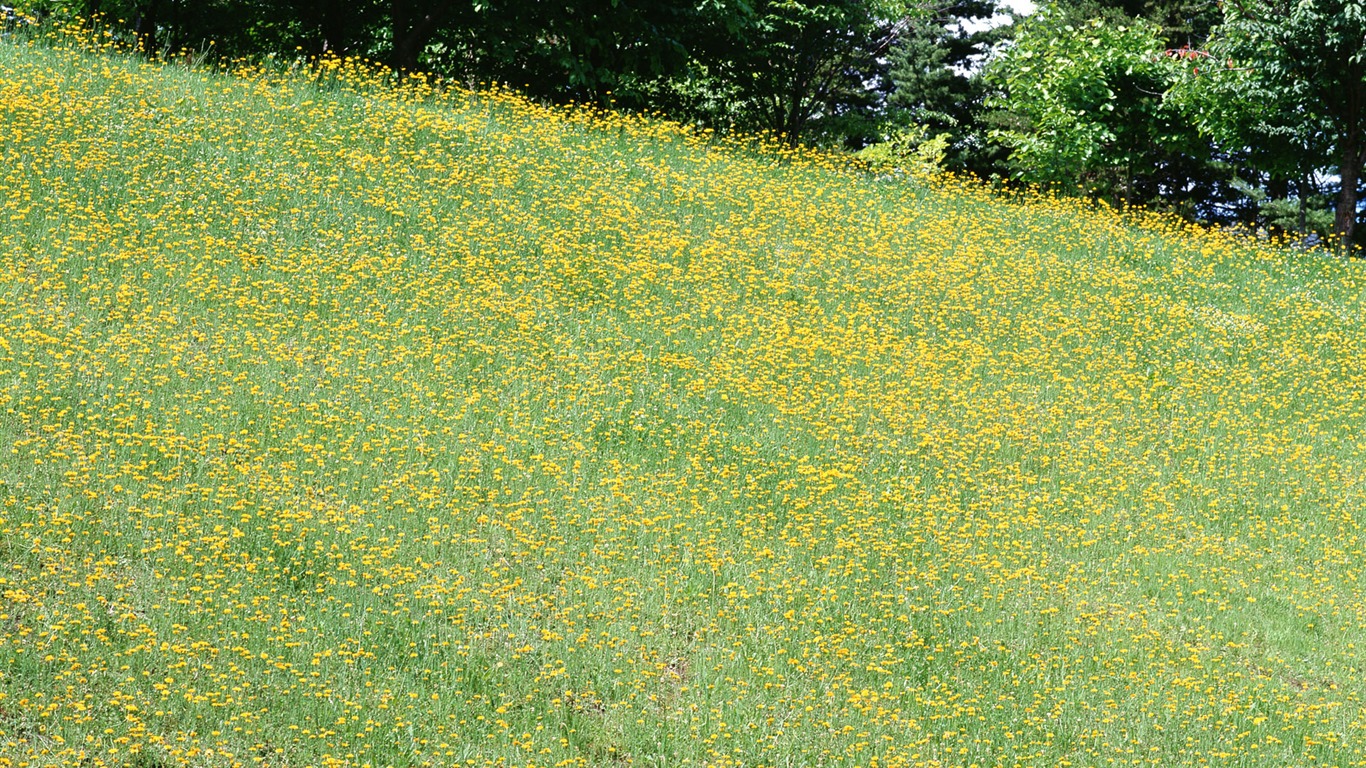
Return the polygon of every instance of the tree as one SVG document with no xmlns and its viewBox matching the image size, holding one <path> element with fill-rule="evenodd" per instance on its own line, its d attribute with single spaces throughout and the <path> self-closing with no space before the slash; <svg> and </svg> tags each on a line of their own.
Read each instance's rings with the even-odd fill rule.
<svg viewBox="0 0 1366 768">
<path fill-rule="evenodd" d="M 1167 104 L 1180 112 L 1201 134 L 1213 142 L 1219 155 L 1239 166 L 1237 187 L 1246 197 L 1245 201 L 1262 225 L 1273 231 L 1297 230 L 1305 233 L 1322 231 L 1320 211 L 1309 209 L 1320 200 L 1319 176 L 1330 163 L 1331 145 L 1325 141 L 1333 129 L 1320 113 L 1304 108 L 1309 96 L 1300 85 L 1292 93 L 1271 84 L 1255 67 L 1237 66 L 1233 57 L 1243 42 L 1233 40 L 1237 30 L 1220 30 L 1204 49 L 1186 48 L 1170 52 L 1180 63 L 1182 71 L 1166 95 Z M 1298 209 L 1292 217 L 1286 215 L 1288 205 Z"/>
<path fill-rule="evenodd" d="M 439 73 L 465 80 L 504 82 L 525 90 L 532 96 L 557 101 L 589 101 L 643 109 L 653 107 L 659 80 L 681 76 L 687 68 L 691 49 L 699 44 L 705 26 L 734 11 L 720 3 L 698 3 L 691 0 L 584 0 L 574 3 L 543 3 L 524 0 L 495 0 L 463 6 L 449 17 L 434 36 L 425 62 Z"/>
<path fill-rule="evenodd" d="M 1297 110 L 1305 116 L 1296 129 L 1307 150 L 1329 152 L 1339 181 L 1334 230 L 1344 248 L 1358 240 L 1360 185 L 1366 158 L 1366 0 L 1228 0 L 1226 22 L 1216 30 L 1214 46 L 1250 73 L 1248 81 L 1272 99 L 1278 111 Z"/>
<path fill-rule="evenodd" d="M 711 26 L 711 38 L 697 48 L 688 89 L 708 94 L 713 113 L 698 115 L 708 122 L 723 123 L 740 130 L 768 132 L 794 145 L 814 135 L 841 135 L 858 144 L 871 138 L 882 100 L 877 86 L 884 80 L 886 54 L 896 36 L 895 7 L 859 0 L 757 0 L 723 25 Z"/>
<path fill-rule="evenodd" d="M 1028 182 L 1082 187 L 1091 194 L 1104 196 L 1121 205 L 1156 202 L 1186 206 L 1188 214 L 1195 214 L 1193 205 L 1215 193 L 1205 165 L 1213 150 L 1208 142 L 1174 110 L 1164 107 L 1163 96 L 1177 72 L 1166 56 L 1155 24 L 1137 18 L 1120 27 L 1096 18 L 1077 27 L 1055 9 L 1046 8 L 1022 24 L 1013 46 L 991 64 L 987 75 L 1002 91 L 989 102 L 1015 116 L 1015 125 L 992 134 L 1012 150 L 1011 163 L 1018 178 Z"/>
<path fill-rule="evenodd" d="M 330 0 L 35 0 L 28 8 L 43 17 L 89 21 L 97 19 L 101 25 L 123 36 L 136 39 L 137 46 L 144 55 L 154 58 L 169 52 L 193 49 L 222 56 L 250 56 L 295 47 L 300 36 L 301 28 L 297 7 L 307 2 L 322 3 Z M 347 8 L 354 12 L 353 2 Z"/>
<path fill-rule="evenodd" d="M 889 78 L 892 88 L 887 104 L 894 122 L 915 125 L 928 136 L 947 135 L 949 144 L 946 162 L 954 170 L 970 170 L 984 175 L 994 168 L 993 158 L 988 157 L 984 116 L 987 87 L 979 72 L 981 60 L 1012 31 L 1010 25 L 986 26 L 982 22 L 1000 13 L 997 0 L 961 0 L 924 8 L 917 14 L 903 19 L 903 29 L 891 52 Z"/>
</svg>

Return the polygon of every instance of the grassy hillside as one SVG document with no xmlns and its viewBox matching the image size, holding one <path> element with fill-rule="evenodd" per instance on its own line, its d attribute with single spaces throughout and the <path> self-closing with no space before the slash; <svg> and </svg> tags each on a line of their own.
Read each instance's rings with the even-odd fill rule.
<svg viewBox="0 0 1366 768">
<path fill-rule="evenodd" d="M 1361 264 L 1271 252 L 1156 221 L 1145 227 L 1049 198 L 1004 203 L 970 188 L 877 181 L 823 159 L 734 150 L 659 123 L 539 109 L 508 96 L 366 90 L 339 68 L 322 90 L 301 79 L 218 75 L 0 43 L 0 725 L 0 765 L 484 766 L 1345 765 L 1366 763 L 1366 554 L 1366 357 Z"/>
</svg>

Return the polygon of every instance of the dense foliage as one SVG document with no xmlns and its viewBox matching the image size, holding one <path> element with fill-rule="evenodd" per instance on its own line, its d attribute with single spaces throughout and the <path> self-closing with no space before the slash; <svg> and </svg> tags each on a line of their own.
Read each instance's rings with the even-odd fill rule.
<svg viewBox="0 0 1366 768">
<path fill-rule="evenodd" d="M 982 64 L 997 44 L 1008 38 L 1009 24 L 990 25 L 1002 10 L 996 0 L 961 0 L 919 7 L 920 13 L 902 20 L 896 44 L 890 48 L 888 81 L 891 86 L 885 109 L 886 120 L 897 127 L 911 126 L 929 136 L 941 136 L 948 142 L 945 164 L 949 170 L 966 171 L 984 176 L 1004 171 L 1002 153 L 988 138 L 993 116 L 985 105 L 989 90 L 986 80 L 978 75 Z"/>
<path fill-rule="evenodd" d="M 997 133 L 1013 150 L 1012 159 L 1020 179 L 1076 184 L 1130 202 L 1177 206 L 1202 219 L 1231 220 L 1328 234 L 1308 210 L 1330 180 L 1337 188 L 1332 239 L 1346 246 L 1356 241 L 1361 173 L 1366 147 L 1366 5 L 1352 0 L 1324 3 L 1230 2 L 1219 24 L 1209 25 L 1207 15 L 1169 28 L 1137 18 L 1121 26 L 1098 15 L 1083 23 L 1065 6 L 1048 6 L 1020 30 L 1014 46 L 1003 52 L 989 72 L 1002 85 L 996 103 L 1021 119 L 1019 126 Z M 1182 16 L 1171 9 L 1148 8 L 1153 17 L 1173 23 Z M 1298 208 L 1298 217 L 1284 215 L 1288 206 Z M 1206 39 L 1193 37 L 1208 28 Z"/>
<path fill-rule="evenodd" d="M 34 0 L 26 7 L 47 17 L 97 17 L 117 35 L 136 40 L 148 56 L 186 48 L 223 58 L 336 54 L 385 62 L 397 71 L 425 70 L 462 84 L 504 83 L 542 101 L 583 102 L 668 116 L 721 131 L 771 134 L 789 143 L 861 148 L 871 144 L 936 142 L 944 169 L 1003 181 L 1052 184 L 1057 190 L 1107 199 L 1116 205 L 1160 208 L 1213 224 L 1237 223 L 1310 242 L 1351 243 L 1360 239 L 1360 188 L 1366 152 L 1366 0 L 1295 3 L 1284 0 L 1231 0 L 1223 6 L 1191 0 L 1047 0 L 1026 24 L 1010 24 L 998 0 L 583 0 L 566 4 L 522 0 L 354 0 Z"/>
<path fill-rule="evenodd" d="M 1282 0 L 1230 0 L 1228 22 L 1219 29 L 1216 40 L 1229 55 L 1247 63 L 1257 90 L 1274 94 L 1276 115 L 1280 117 L 1289 109 L 1299 116 L 1287 132 L 1296 150 L 1323 147 L 1327 155 L 1310 154 L 1313 161 L 1334 169 L 1339 181 L 1334 230 L 1347 240 L 1353 239 L 1358 220 L 1359 188 L 1366 159 L 1366 0 L 1325 0 L 1313 3 Z M 1253 123 L 1260 129 L 1265 123 Z"/>
<path fill-rule="evenodd" d="M 996 105 L 1009 109 L 1019 120 L 1019 126 L 995 133 L 1012 151 L 1011 157 L 1022 178 L 1036 183 L 1077 184 L 1125 204 L 1156 197 L 1154 185 L 1177 175 L 1173 168 L 1183 152 L 1192 149 L 1194 130 L 1184 130 L 1178 117 L 1165 110 L 1162 96 L 1171 81 L 1171 69 L 1152 26 L 1138 19 L 1119 27 L 1096 18 L 1076 27 L 1063 16 L 1046 9 L 1025 22 L 1014 47 L 994 63 L 990 77 L 1002 87 Z"/>
</svg>

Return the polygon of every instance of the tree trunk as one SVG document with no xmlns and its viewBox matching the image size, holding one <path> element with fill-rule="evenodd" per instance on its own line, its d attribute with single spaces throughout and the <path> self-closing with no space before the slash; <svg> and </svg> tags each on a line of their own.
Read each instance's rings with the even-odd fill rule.
<svg viewBox="0 0 1366 768">
<path fill-rule="evenodd" d="M 1125 167 L 1125 176 L 1123 184 L 1122 210 L 1128 211 L 1132 208 L 1133 202 L 1133 197 L 1134 175 L 1132 159 L 1127 159 Z"/>
<path fill-rule="evenodd" d="M 1296 183 L 1299 201 L 1298 220 L 1298 229 L 1301 238 L 1307 237 L 1307 214 L 1308 204 L 1307 200 L 1310 188 L 1310 183 L 1306 180 L 1301 180 Z"/>
<path fill-rule="evenodd" d="M 1358 214 L 1358 193 L 1363 161 L 1363 148 L 1359 146 L 1364 137 L 1350 133 L 1344 139 L 1341 165 L 1339 171 L 1341 186 L 1336 207 L 1335 220 L 1335 233 L 1338 237 L 1342 248 L 1347 251 L 1354 242 L 1356 221 Z"/>
<path fill-rule="evenodd" d="M 1273 201 L 1280 200 L 1288 200 L 1290 196 L 1290 181 L 1286 178 L 1281 178 L 1274 175 L 1269 175 L 1266 185 L 1268 198 Z M 1283 242 L 1287 234 L 1286 228 L 1281 224 L 1273 222 L 1266 222 L 1266 229 L 1268 234 L 1273 241 Z"/>
<path fill-rule="evenodd" d="M 788 98 L 788 102 L 783 112 L 778 133 L 788 146 L 796 147 L 800 139 L 807 112 L 806 96 L 809 92 L 810 77 L 805 71 L 795 75 Z M 802 63 L 799 55 L 794 63 L 794 67 L 800 67 Z"/>
<path fill-rule="evenodd" d="M 1366 66 L 1348 61 L 1345 67 L 1344 92 L 1340 97 L 1341 110 L 1338 125 L 1341 136 L 1340 190 L 1335 213 L 1335 232 L 1344 251 L 1349 251 L 1355 242 L 1358 213 L 1358 190 L 1361 178 L 1363 165 L 1366 161 Z"/>
</svg>

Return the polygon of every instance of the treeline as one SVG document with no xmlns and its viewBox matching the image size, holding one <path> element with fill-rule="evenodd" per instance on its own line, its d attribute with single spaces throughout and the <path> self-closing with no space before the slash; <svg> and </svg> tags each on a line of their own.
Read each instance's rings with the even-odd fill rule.
<svg viewBox="0 0 1366 768">
<path fill-rule="evenodd" d="M 720 130 L 770 133 L 788 142 L 847 147 L 885 163 L 925 163 L 1003 183 L 1035 183 L 1107 200 L 1118 207 L 1139 205 L 1179 212 L 1195 221 L 1246 225 L 1258 231 L 1343 246 L 1364 241 L 1359 195 L 1366 154 L 1366 0 L 1227 0 L 1221 5 L 1193 0 L 1045 0 L 1028 18 L 1013 17 L 995 0 L 517 0 L 35 0 L 27 9 L 41 16 L 99 18 L 154 57 L 189 48 L 224 57 L 351 55 L 382 61 L 401 71 L 423 70 L 471 85 L 503 82 L 544 100 L 586 102 L 660 114 Z"/>
</svg>

